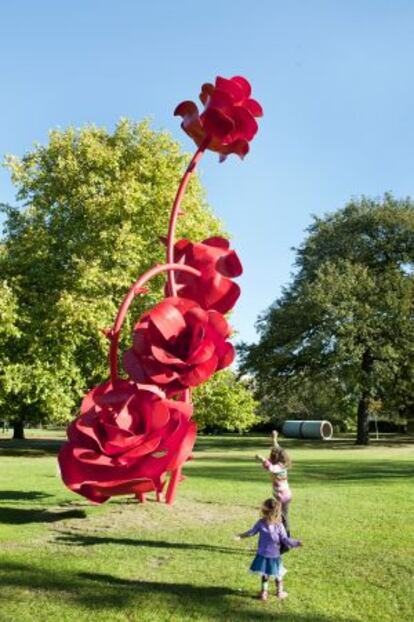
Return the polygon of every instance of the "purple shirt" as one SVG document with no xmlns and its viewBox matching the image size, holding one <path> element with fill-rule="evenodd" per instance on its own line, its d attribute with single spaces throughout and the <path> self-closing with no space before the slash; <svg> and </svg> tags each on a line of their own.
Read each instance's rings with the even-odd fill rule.
<svg viewBox="0 0 414 622">
<path fill-rule="evenodd" d="M 285 528 L 282 523 L 274 523 L 268 524 L 264 519 L 260 519 L 249 531 L 246 532 L 246 536 L 249 537 L 259 533 L 259 537 L 257 553 L 260 555 L 271 558 L 280 558 L 280 546 L 282 544 L 290 548 L 295 548 L 301 545 L 299 540 L 293 539 L 287 536 Z"/>
</svg>

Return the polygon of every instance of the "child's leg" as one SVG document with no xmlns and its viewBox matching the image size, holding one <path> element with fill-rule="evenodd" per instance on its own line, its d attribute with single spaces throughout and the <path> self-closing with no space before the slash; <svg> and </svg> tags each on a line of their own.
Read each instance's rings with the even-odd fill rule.
<svg viewBox="0 0 414 622">
<path fill-rule="evenodd" d="M 261 584 L 261 591 L 259 597 L 262 600 L 266 600 L 268 596 L 268 586 L 269 588 L 268 580 L 268 576 L 266 575 L 262 575 Z"/>
<path fill-rule="evenodd" d="M 281 504 L 282 522 L 284 526 L 288 536 L 290 537 L 290 533 L 289 514 L 289 510 L 290 500 Z"/>
<path fill-rule="evenodd" d="M 275 579 L 276 589 L 276 596 L 281 599 L 287 598 L 288 594 L 288 593 L 283 590 L 283 579 L 281 578 L 277 578 Z"/>
</svg>

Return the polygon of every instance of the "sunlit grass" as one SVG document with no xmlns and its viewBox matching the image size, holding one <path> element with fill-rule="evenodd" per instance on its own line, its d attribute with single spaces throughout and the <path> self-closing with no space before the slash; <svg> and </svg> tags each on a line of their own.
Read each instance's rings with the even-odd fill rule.
<svg viewBox="0 0 414 622">
<path fill-rule="evenodd" d="M 292 534 L 303 539 L 304 547 L 286 554 L 288 600 L 280 602 L 273 597 L 266 603 L 257 602 L 258 579 L 246 572 L 254 552 L 254 541 L 233 542 L 233 534 L 251 526 L 257 518 L 258 506 L 271 492 L 266 474 L 252 459 L 255 452 L 265 450 L 268 442 L 264 437 L 203 437 L 198 442 L 196 457 L 185 469 L 188 479 L 181 485 L 175 507 L 149 502 L 141 506 L 127 499 L 118 499 L 97 507 L 65 490 L 57 474 L 55 455 L 58 445 L 50 433 L 44 442 L 39 431 L 34 441 L 20 442 L 0 441 L 0 621 L 113 621 L 159 622 L 183 620 L 318 622 L 413 622 L 413 584 L 414 446 L 391 438 L 368 449 L 358 449 L 346 440 L 336 443 L 286 442 L 294 462 L 290 478 L 294 494 L 291 512 Z"/>
</svg>

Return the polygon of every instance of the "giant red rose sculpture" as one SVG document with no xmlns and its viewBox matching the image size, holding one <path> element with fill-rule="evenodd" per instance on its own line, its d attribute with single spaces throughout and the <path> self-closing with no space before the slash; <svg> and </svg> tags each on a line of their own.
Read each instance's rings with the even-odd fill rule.
<svg viewBox="0 0 414 622">
<path fill-rule="evenodd" d="M 207 148 L 221 154 L 221 159 L 232 153 L 243 157 L 249 152 L 249 143 L 256 134 L 258 127 L 255 117 L 261 117 L 263 112 L 259 103 L 250 97 L 251 89 L 249 82 L 243 77 L 237 76 L 230 79 L 217 77 L 215 85 L 208 83 L 203 85 L 200 96 L 200 100 L 205 106 L 204 110 L 200 115 L 196 104 L 191 101 L 185 101 L 178 105 L 174 114 L 183 117 L 182 128 L 199 146 L 207 142 Z"/>
<path fill-rule="evenodd" d="M 115 387 L 109 382 L 99 386 L 88 393 L 82 403 L 80 416 L 68 428 L 68 442 L 64 445 L 59 455 L 59 462 L 64 482 L 72 490 L 95 502 L 102 502 L 115 495 L 132 494 L 138 495 L 153 490 L 160 492 L 164 485 L 165 473 L 179 468 L 190 457 L 196 434 L 196 425 L 191 420 L 192 406 L 184 401 L 163 399 L 158 393 L 139 389 L 131 382 L 119 380 Z"/>
<path fill-rule="evenodd" d="M 176 262 L 192 266 L 200 271 L 200 277 L 184 272 L 180 272 L 176 275 L 177 291 L 178 296 L 195 300 L 204 309 L 211 309 L 225 314 L 233 308 L 240 294 L 240 287 L 231 280 L 242 274 L 242 266 L 236 252 L 230 249 L 229 241 L 221 237 L 213 237 L 196 244 L 187 240 L 181 240 L 176 243 L 174 249 L 174 258 Z"/>
<path fill-rule="evenodd" d="M 165 501 L 173 503 L 183 464 L 190 458 L 196 435 L 196 426 L 192 419 L 191 388 L 204 382 L 217 371 L 231 364 L 235 350 L 228 340 L 231 330 L 223 314 L 232 309 L 240 293 L 239 286 L 231 280 L 243 272 L 237 255 L 226 239 L 217 237 L 198 242 L 182 240 L 175 244 L 175 231 L 181 203 L 190 178 L 206 149 L 219 152 L 222 160 L 232 152 L 242 157 L 249 151 L 249 143 L 257 131 L 256 117 L 262 116 L 262 108 L 251 96 L 251 89 L 247 79 L 237 76 L 229 80 L 218 77 L 214 85 L 204 84 L 200 98 L 205 107 L 201 115 L 193 102 L 182 102 L 174 113 L 183 117 L 182 127 L 195 141 L 198 147 L 180 182 L 171 212 L 167 240 L 167 262 L 150 269 L 133 284 L 123 300 L 112 328 L 104 331 L 110 341 L 110 380 L 90 391 L 82 402 L 80 414 L 68 428 L 68 440 L 61 449 L 58 457 L 63 481 L 69 489 L 99 504 L 116 495 L 131 494 L 144 501 L 146 492 L 155 491 L 158 501 L 167 482 Z M 132 344 L 123 355 L 123 365 L 127 378 L 121 376 L 118 369 L 120 333 L 128 310 L 135 297 L 146 293 L 146 283 L 162 272 L 167 272 L 168 278 L 164 300 L 144 314 L 134 328 Z"/>
<path fill-rule="evenodd" d="M 124 367 L 130 378 L 138 383 L 153 384 L 160 386 L 170 396 L 205 382 L 214 372 L 231 364 L 234 358 L 234 348 L 226 339 L 230 336 L 231 330 L 224 316 L 213 310 L 205 311 L 194 301 L 189 299 L 168 297 L 143 316 L 135 327 L 133 337 L 133 346 L 124 353 Z"/>
</svg>

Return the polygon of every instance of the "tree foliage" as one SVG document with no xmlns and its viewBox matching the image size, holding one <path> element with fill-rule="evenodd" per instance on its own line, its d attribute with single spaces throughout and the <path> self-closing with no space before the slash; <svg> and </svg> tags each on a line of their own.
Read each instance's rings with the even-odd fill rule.
<svg viewBox="0 0 414 622">
<path fill-rule="evenodd" d="M 0 356 L 13 373 L 8 375 L 7 387 L 3 384 L 3 415 L 12 419 L 65 421 L 73 415 L 85 390 L 103 381 L 108 375 L 107 359 L 108 342 L 100 330 L 112 325 L 119 304 L 128 289 L 140 274 L 154 264 L 164 260 L 165 248 L 159 237 L 166 233 L 171 206 L 178 183 L 188 158 L 168 134 L 152 131 L 146 122 L 139 124 L 121 120 L 113 133 L 93 126 L 51 132 L 48 144 L 36 147 L 22 158 L 8 157 L 6 162 L 24 208 L 2 206 L 6 216 L 0 263 L 0 276 L 4 281 L 0 311 L 8 320 L 0 330 L 10 332 L 10 339 L 0 336 Z M 195 178 L 190 184 L 183 206 L 185 214 L 178 225 L 178 236 L 199 240 L 222 232 L 222 225 L 209 210 L 199 181 Z M 139 312 L 161 299 L 164 279 L 151 282 L 149 294 L 136 304 L 126 327 L 126 336 Z"/>
<path fill-rule="evenodd" d="M 250 389 L 245 382 L 238 380 L 235 374 L 230 370 L 224 370 L 216 374 L 208 381 L 194 390 L 195 417 L 199 430 L 218 431 L 232 431 L 243 432 L 251 428 L 257 421 L 256 410 L 257 404 Z"/>
<path fill-rule="evenodd" d="M 306 402 L 319 394 L 320 400 L 314 401 L 316 411 L 328 413 L 331 401 L 331 419 L 346 418 L 357 415 L 359 443 L 368 443 L 368 417 L 379 399 L 383 410 L 395 416 L 412 410 L 414 402 L 414 286 L 413 273 L 414 251 L 414 204 L 408 199 L 399 201 L 387 194 L 381 202 L 365 198 L 350 203 L 344 209 L 322 218 L 316 218 L 308 230 L 308 236 L 297 252 L 295 277 L 282 295 L 259 320 L 260 342 L 256 345 L 242 345 L 243 370 L 255 373 L 255 385 L 267 410 L 273 407 L 290 414 L 297 408 L 297 417 L 306 414 Z"/>
<path fill-rule="evenodd" d="M 12 290 L 9 286 L 6 281 L 0 281 L 0 406 L 2 410 L 4 409 L 9 389 L 11 385 L 13 376 L 13 366 L 10 359 L 11 353 L 17 344 L 20 333 L 17 327 L 17 301 Z"/>
</svg>

